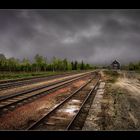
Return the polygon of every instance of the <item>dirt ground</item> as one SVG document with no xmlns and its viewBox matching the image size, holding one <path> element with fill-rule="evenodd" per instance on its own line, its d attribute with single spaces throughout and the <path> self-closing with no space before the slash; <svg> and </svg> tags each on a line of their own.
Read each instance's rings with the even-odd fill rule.
<svg viewBox="0 0 140 140">
<path fill-rule="evenodd" d="M 103 96 L 103 101 L 101 105 L 101 108 L 102 110 L 100 114 L 101 118 L 99 122 L 100 128 L 100 130 L 140 130 L 140 79 L 140 74 L 139 74 L 132 72 L 121 71 L 119 72 L 119 76 L 117 79 L 114 83 L 109 82 L 108 78 L 110 78 L 108 76 L 104 74 L 104 78 L 103 78 L 106 83 L 105 92 Z"/>
</svg>

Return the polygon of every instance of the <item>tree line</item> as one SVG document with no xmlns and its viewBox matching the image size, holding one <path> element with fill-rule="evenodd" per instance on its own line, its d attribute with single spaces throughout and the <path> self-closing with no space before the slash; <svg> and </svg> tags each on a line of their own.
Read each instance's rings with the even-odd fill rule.
<svg viewBox="0 0 140 140">
<path fill-rule="evenodd" d="M 127 65 L 123 65 L 122 64 L 121 69 L 133 71 L 133 70 L 136 71 L 140 71 L 140 62 L 133 63 L 131 62 Z"/>
<path fill-rule="evenodd" d="M 34 72 L 34 71 L 38 72 L 43 71 L 62 71 L 79 70 L 84 70 L 93 69 L 93 66 L 87 63 L 84 63 L 82 60 L 81 62 L 75 61 L 69 61 L 65 58 L 66 59 L 62 59 L 54 57 L 53 58 L 51 61 L 52 62 L 48 62 L 46 57 L 44 57 L 38 54 L 35 55 L 33 62 L 32 63 L 29 59 L 25 58 L 22 61 L 13 57 L 9 58 L 6 58 L 4 54 L 0 54 L 0 71 L 17 72 L 17 71 Z"/>
</svg>

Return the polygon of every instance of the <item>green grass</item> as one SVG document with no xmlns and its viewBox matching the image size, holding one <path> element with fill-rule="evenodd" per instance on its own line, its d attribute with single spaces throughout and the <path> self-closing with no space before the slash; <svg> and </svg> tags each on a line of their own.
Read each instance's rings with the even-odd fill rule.
<svg viewBox="0 0 140 140">
<path fill-rule="evenodd" d="M 119 75 L 120 74 L 116 71 L 110 70 L 105 70 L 104 72 L 108 77 L 109 75 L 109 79 L 107 81 L 111 83 L 115 83 Z"/>
<path fill-rule="evenodd" d="M 36 77 L 40 77 L 54 75 L 68 73 L 72 72 L 70 73 L 78 72 L 82 72 L 85 70 L 81 71 L 83 70 L 74 70 L 72 71 L 68 71 L 64 72 L 60 71 L 51 72 L 53 71 L 41 72 L 0 72 L 0 79 L 1 81 L 5 80 L 9 80 L 22 79 L 26 79 Z"/>
<path fill-rule="evenodd" d="M 21 79 L 28 78 L 37 77 L 46 76 L 59 74 L 66 73 L 64 72 L 14 72 L 16 73 L 12 72 L 1 72 L 0 75 L 0 80 L 6 80 Z"/>
</svg>

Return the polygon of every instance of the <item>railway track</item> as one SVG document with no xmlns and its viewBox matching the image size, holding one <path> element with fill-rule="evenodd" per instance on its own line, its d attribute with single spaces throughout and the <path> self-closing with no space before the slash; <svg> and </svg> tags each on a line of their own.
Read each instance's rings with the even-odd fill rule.
<svg viewBox="0 0 140 140">
<path fill-rule="evenodd" d="M 21 81 L 34 79 L 39 78 L 47 77 L 52 76 L 60 75 L 71 74 L 75 74 L 79 72 L 76 71 L 74 72 L 67 72 L 59 74 L 54 75 L 42 76 L 29 77 L 25 78 L 12 79 L 6 80 L 0 80 L 0 84 L 4 84 L 9 83 Z M 84 71 L 83 70 L 83 72 L 84 72 Z"/>
<path fill-rule="evenodd" d="M 99 84 L 100 76 L 99 74 L 96 78 L 96 83 L 95 80 L 95 76 L 77 90 L 74 92 L 64 100 L 53 108 L 53 109 L 44 116 L 38 120 L 26 129 L 29 130 L 71 130 L 73 127 L 74 129 L 75 121 L 77 117 L 80 113 L 87 100 L 91 97 L 91 95 L 95 90 Z M 93 81 L 94 79 L 94 83 Z"/>
<path fill-rule="evenodd" d="M 91 75 L 93 73 L 85 73 L 87 74 L 83 74 L 79 76 L 74 77 L 59 81 L 60 82 L 53 83 L 42 87 L 36 88 L 26 91 L 21 92 L 7 96 L 3 96 L 3 98 L 0 98 L 0 113 L 1 115 L 10 110 L 12 110 L 19 106 L 20 106 L 33 101 L 34 100 L 46 95 L 50 93 L 59 89 L 60 88 L 64 87 L 69 84 L 75 81 L 86 77 Z"/>
<path fill-rule="evenodd" d="M 76 74 L 78 72 L 74 73 L 68 73 L 64 74 L 52 75 L 45 77 L 40 77 L 28 79 L 17 80 L 9 81 L 6 82 L 6 80 L 4 83 L 0 83 L 0 91 L 11 88 L 22 86 L 29 84 L 38 83 L 36 82 L 41 82 L 52 79 L 63 77 Z"/>
<path fill-rule="evenodd" d="M 77 75 L 73 75 L 69 77 L 70 76 L 66 77 L 62 77 L 62 79 L 52 82 L 48 83 L 48 84 L 37 87 L 35 87 L 31 89 L 27 89 L 23 91 L 19 92 L 12 93 L 12 94 L 5 95 L 1 95 L 0 97 L 0 101 L 10 98 L 15 97 L 15 96 L 27 93 L 35 91 L 48 87 L 62 82 L 73 79 L 74 78 L 79 77 L 83 75 L 90 74 L 89 72 L 87 73 L 85 73 Z"/>
</svg>

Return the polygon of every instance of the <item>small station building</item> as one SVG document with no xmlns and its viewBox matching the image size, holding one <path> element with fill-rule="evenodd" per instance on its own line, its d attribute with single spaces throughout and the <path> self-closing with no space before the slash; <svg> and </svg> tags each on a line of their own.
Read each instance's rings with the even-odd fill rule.
<svg viewBox="0 0 140 140">
<path fill-rule="evenodd" d="M 112 62 L 111 67 L 113 69 L 120 69 L 121 67 L 120 63 L 116 60 Z"/>
</svg>

